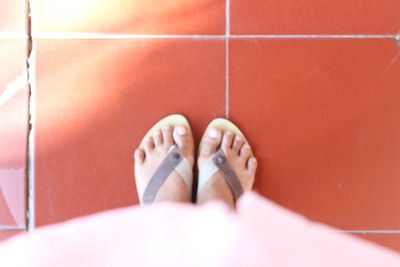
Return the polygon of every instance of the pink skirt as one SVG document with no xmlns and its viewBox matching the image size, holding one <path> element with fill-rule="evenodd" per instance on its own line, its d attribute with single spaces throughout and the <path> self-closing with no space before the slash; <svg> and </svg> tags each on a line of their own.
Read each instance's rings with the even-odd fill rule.
<svg viewBox="0 0 400 267">
<path fill-rule="evenodd" d="M 303 217 L 293 213 L 253 193 L 247 193 L 237 202 L 237 210 L 234 212 L 221 203 L 215 202 L 202 206 L 186 204 L 166 203 L 142 207 L 137 206 L 110 211 L 41 228 L 28 234 L 19 235 L 0 244 L 0 266 L 35 266 L 40 267 L 91 266 L 229 266 L 349 266 L 400 266 L 400 255 L 392 251 L 339 232 L 327 226 L 309 221 Z"/>
</svg>

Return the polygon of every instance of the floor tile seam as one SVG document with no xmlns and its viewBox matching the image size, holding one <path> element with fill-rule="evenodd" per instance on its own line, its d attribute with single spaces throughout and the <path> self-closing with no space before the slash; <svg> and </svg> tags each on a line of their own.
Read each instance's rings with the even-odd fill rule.
<svg viewBox="0 0 400 267">
<path fill-rule="evenodd" d="M 229 36 L 230 34 L 230 0 L 225 0 L 225 36 Z"/>
<path fill-rule="evenodd" d="M 230 106 L 229 107 L 230 97 L 230 85 L 229 81 L 230 77 L 229 74 L 229 38 L 226 38 L 225 41 L 225 118 L 228 119 L 229 119 Z"/>
<path fill-rule="evenodd" d="M 108 34 L 86 33 L 36 33 L 32 34 L 32 39 L 221 39 L 221 40 L 227 37 L 224 35 L 172 35 L 164 34 L 166 35 L 160 34 L 155 35 L 135 34 Z"/>
<path fill-rule="evenodd" d="M 400 230 L 336 230 L 335 232 L 351 233 L 370 234 L 400 234 Z"/>
<path fill-rule="evenodd" d="M 241 35 L 231 34 L 230 37 L 232 39 L 394 39 L 396 35 L 344 35 L 322 34 L 305 34 L 307 35 L 299 34 L 292 34 L 284 35 L 286 34 L 278 35 L 280 34 L 262 35 Z"/>
<path fill-rule="evenodd" d="M 334 232 L 349 233 L 372 234 L 400 234 L 400 230 L 334 230 Z M 27 228 L 25 227 L 21 227 L 9 225 L 0 225 L 0 231 L 22 230 L 27 230 Z"/>
<path fill-rule="evenodd" d="M 229 103 L 230 92 L 229 83 L 229 48 L 230 28 L 230 0 L 226 0 L 225 5 L 225 118 L 229 120 L 229 108 L 230 110 Z"/>
<path fill-rule="evenodd" d="M 29 114 L 28 129 L 29 129 L 27 139 L 28 139 L 27 168 L 27 173 L 26 173 L 28 182 L 27 185 L 27 208 L 26 212 L 27 222 L 27 230 L 30 231 L 34 230 L 35 226 L 35 171 L 34 167 L 35 163 L 35 117 L 35 110 L 36 106 L 35 99 L 35 89 L 36 73 L 35 69 L 36 65 L 36 57 L 35 42 L 33 42 L 32 36 L 33 26 L 32 5 L 34 5 L 34 1 L 28 0 L 28 26 L 29 42 L 28 50 L 27 67 L 29 91 L 29 95 L 28 110 Z"/>
<path fill-rule="evenodd" d="M 36 73 L 35 69 L 36 59 L 35 50 L 33 47 L 29 60 L 28 58 L 30 67 L 28 71 L 29 75 L 30 90 L 29 109 L 30 120 L 29 124 L 30 126 L 30 130 L 28 136 L 28 208 L 27 212 L 28 222 L 28 231 L 33 230 L 35 227 L 34 223 L 35 219 L 35 140 L 35 128 L 36 130 L 35 110 L 36 106 L 35 101 L 35 94 L 36 90 L 35 83 L 35 77 Z M 35 44 L 32 45 L 35 46 Z"/>
<path fill-rule="evenodd" d="M 0 32 L 0 40 L 7 40 L 11 39 L 20 40 L 26 40 L 30 37 L 29 36 L 27 33 L 9 32 Z"/>
<path fill-rule="evenodd" d="M 113 34 L 91 33 L 72 33 L 66 32 L 32 33 L 32 39 L 181 39 L 227 39 L 225 38 L 234 39 L 308 39 L 394 39 L 396 35 L 310 35 L 302 35 L 298 34 L 284 35 L 244 35 L 230 34 L 229 30 L 229 26 L 226 26 L 226 31 L 224 35 L 194 35 L 154 34 Z"/>
<path fill-rule="evenodd" d="M 0 167 L 0 170 L 10 171 L 12 170 L 16 171 L 17 170 L 23 170 L 27 167 L 24 166 L 22 167 L 14 167 L 16 168 L 12 167 Z"/>
<path fill-rule="evenodd" d="M 25 230 L 23 231 L 27 230 L 26 227 L 11 226 L 7 225 L 0 225 L 0 231 L 10 231 Z"/>
</svg>

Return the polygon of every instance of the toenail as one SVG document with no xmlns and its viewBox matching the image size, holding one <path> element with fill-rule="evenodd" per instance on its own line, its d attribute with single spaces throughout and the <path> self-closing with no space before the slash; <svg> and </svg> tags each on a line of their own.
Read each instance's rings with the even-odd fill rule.
<svg viewBox="0 0 400 267">
<path fill-rule="evenodd" d="M 177 133 L 180 135 L 185 135 L 186 134 L 186 130 L 185 127 L 182 126 L 178 126 L 177 129 Z"/>
<path fill-rule="evenodd" d="M 209 128 L 208 135 L 209 137 L 215 139 L 218 137 L 218 131 L 215 129 L 211 128 L 210 130 Z"/>
<path fill-rule="evenodd" d="M 151 142 L 151 138 L 149 137 L 148 136 L 145 140 L 145 142 Z"/>
</svg>

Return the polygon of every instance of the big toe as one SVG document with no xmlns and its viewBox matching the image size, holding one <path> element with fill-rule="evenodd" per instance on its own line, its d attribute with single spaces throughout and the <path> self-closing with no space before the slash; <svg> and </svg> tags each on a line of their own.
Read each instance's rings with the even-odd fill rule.
<svg viewBox="0 0 400 267">
<path fill-rule="evenodd" d="M 200 148 L 199 154 L 200 158 L 204 158 L 206 159 L 208 158 L 216 152 L 221 143 L 222 137 L 222 132 L 218 129 L 213 127 L 209 127 L 202 138 Z"/>
<path fill-rule="evenodd" d="M 173 134 L 173 138 L 175 142 L 182 152 L 188 159 L 193 158 L 194 150 L 194 142 L 192 134 L 190 130 L 187 126 L 181 125 L 174 127 Z"/>
</svg>

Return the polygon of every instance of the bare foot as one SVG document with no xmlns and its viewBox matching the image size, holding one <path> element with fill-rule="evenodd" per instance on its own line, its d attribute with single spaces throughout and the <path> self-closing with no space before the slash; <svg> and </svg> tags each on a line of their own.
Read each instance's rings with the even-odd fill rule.
<svg viewBox="0 0 400 267">
<path fill-rule="evenodd" d="M 199 170 L 204 162 L 205 162 L 221 147 L 226 154 L 226 158 L 240 180 L 244 192 L 250 191 L 253 185 L 257 166 L 257 162 L 255 158 L 251 156 L 251 149 L 249 145 L 243 143 L 245 142 L 244 138 L 240 136 L 236 136 L 231 132 L 227 131 L 223 133 L 218 129 L 210 126 L 207 130 L 202 139 L 199 153 L 198 162 Z M 201 204 L 214 199 L 222 200 L 230 206 L 235 207 L 235 200 L 232 192 L 228 184 L 223 177 L 220 172 L 217 172 L 207 181 L 197 196 L 197 203 Z"/>
<path fill-rule="evenodd" d="M 194 160 L 194 143 L 192 134 L 187 126 L 179 125 L 174 128 L 170 126 L 166 126 L 161 130 L 155 131 L 152 137 L 148 137 L 145 141 L 144 150 L 140 149 L 136 150 L 134 155 L 135 163 L 135 175 L 138 193 L 140 197 L 141 197 L 149 181 L 168 153 L 169 150 L 174 143 L 178 146 L 184 156 L 189 162 L 191 166 L 193 166 Z M 176 170 L 173 170 L 159 190 L 154 201 L 154 202 L 167 201 L 190 202 L 191 198 L 191 191 L 189 191 L 184 181 L 180 175 Z"/>
</svg>

